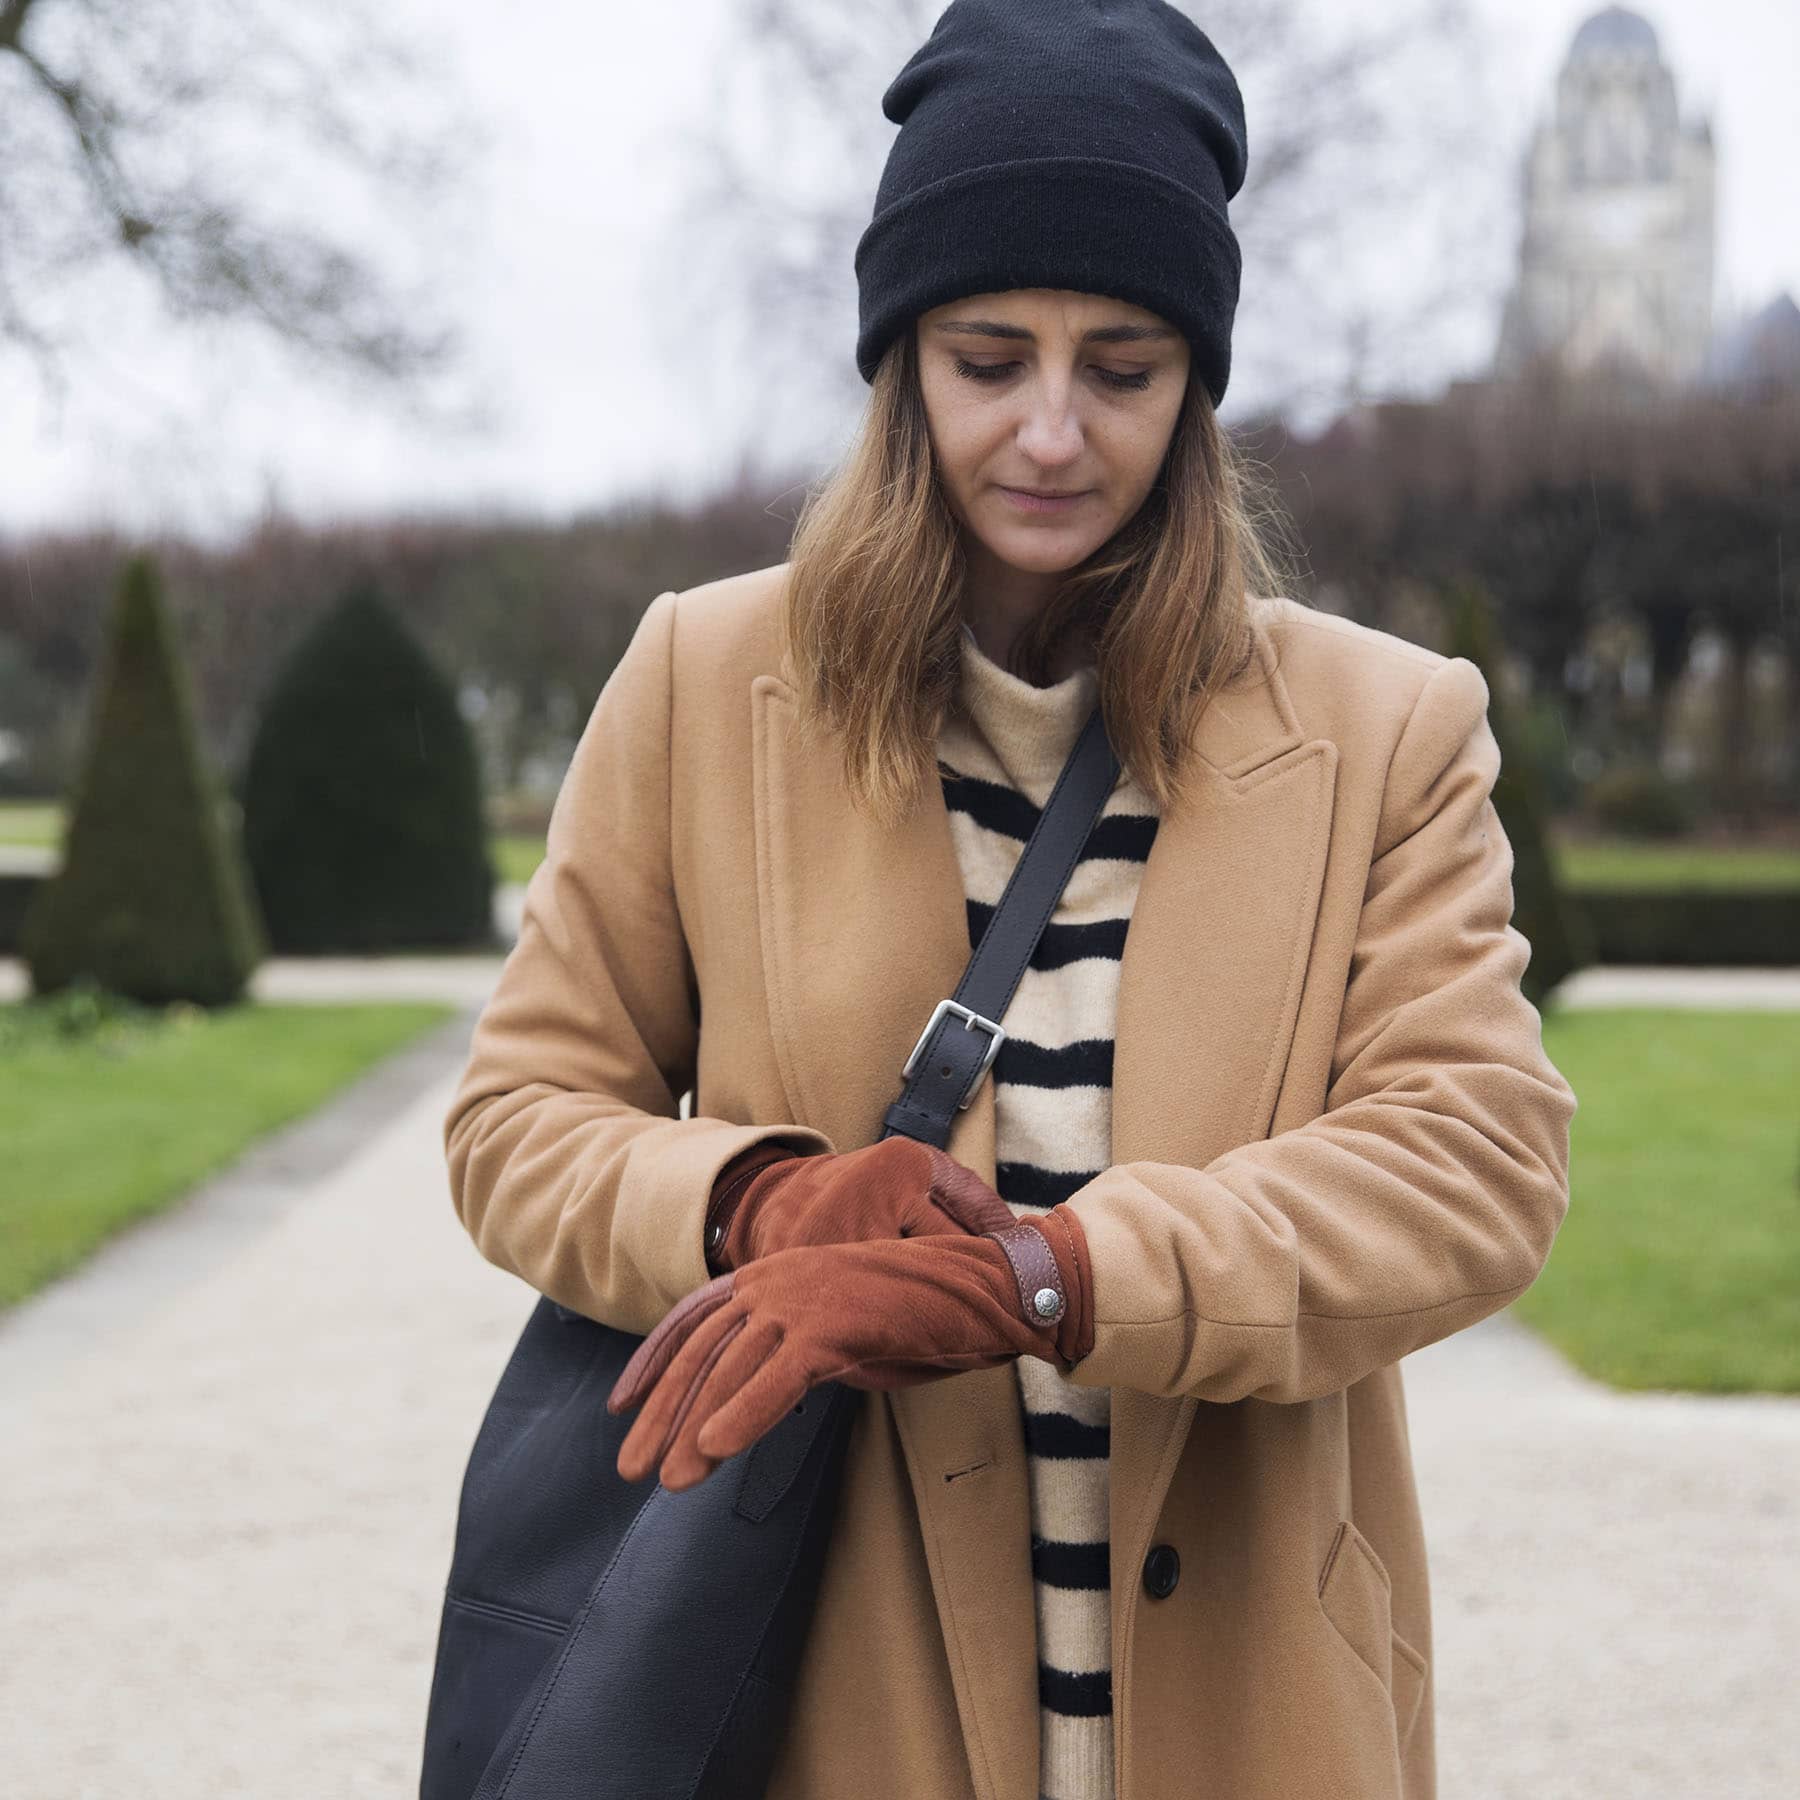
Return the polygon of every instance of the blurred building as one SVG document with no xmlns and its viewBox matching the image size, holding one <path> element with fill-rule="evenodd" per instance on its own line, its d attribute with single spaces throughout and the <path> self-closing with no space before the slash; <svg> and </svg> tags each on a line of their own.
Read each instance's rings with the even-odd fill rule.
<svg viewBox="0 0 1800 1800">
<path fill-rule="evenodd" d="M 1709 120 L 1681 120 L 1673 74 L 1663 59 L 1654 28 L 1641 14 L 1615 4 L 1592 14 L 1577 30 L 1558 76 L 1552 113 L 1533 133 L 1523 168 L 1523 226 L 1517 274 L 1504 308 L 1493 373 L 1503 379 L 1547 358 L 1574 372 L 1629 372 L 1663 384 L 1701 379 L 1712 339 L 1715 238 L 1715 161 Z"/>
<path fill-rule="evenodd" d="M 1716 329 L 1701 376 L 1706 385 L 1756 392 L 1800 386 L 1800 307 L 1785 290 L 1758 310 Z"/>
</svg>

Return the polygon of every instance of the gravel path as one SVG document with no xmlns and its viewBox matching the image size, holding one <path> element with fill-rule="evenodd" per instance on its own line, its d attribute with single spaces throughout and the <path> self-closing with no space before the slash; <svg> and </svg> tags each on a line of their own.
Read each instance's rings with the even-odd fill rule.
<svg viewBox="0 0 1800 1800">
<path fill-rule="evenodd" d="M 412 1800 L 419 1745 L 460 1472 L 489 1393 L 535 1296 L 477 1256 L 447 1201 L 439 1133 L 472 1018 L 467 1013 L 313 1117 L 274 1138 L 174 1212 L 130 1231 L 0 1325 L 0 1790 L 11 1800 Z M 1443 1800 L 1751 1800 L 1800 1793 L 1792 1672 L 1800 1663 L 1800 1401 L 1615 1395 L 1578 1377 L 1507 1314 L 1408 1359 L 1410 1416 L 1432 1560 Z"/>
<path fill-rule="evenodd" d="M 436 1037 L 430 1076 L 403 1099 L 383 1070 L 357 1153 L 290 1189 L 271 1169 L 332 1155 L 316 1120 L 270 1141 L 248 1191 L 234 1172 L 205 1186 L 181 1209 L 116 1238 L 83 1270 L 17 1311 L 0 1338 L 0 1790 L 12 1800 L 346 1800 L 414 1795 L 437 1616 L 461 1469 L 492 1385 L 534 1300 L 526 1288 L 476 1255 L 449 1204 L 438 1133 L 469 1021 Z M 355 1090 L 330 1109 L 326 1139 L 351 1133 L 370 1096 Z"/>
<path fill-rule="evenodd" d="M 1434 1592 L 1441 1790 L 1444 1800 L 1783 1800 L 1800 1793 L 1800 1725 L 1796 1724 L 1795 1671 L 1800 1665 L 1800 1398 L 1619 1394 L 1584 1378 L 1506 1312 L 1406 1359 L 1408 1406 Z"/>
</svg>

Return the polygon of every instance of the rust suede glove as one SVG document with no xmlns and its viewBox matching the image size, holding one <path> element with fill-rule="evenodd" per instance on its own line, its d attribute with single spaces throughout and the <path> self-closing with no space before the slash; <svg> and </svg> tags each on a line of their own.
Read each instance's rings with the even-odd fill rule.
<svg viewBox="0 0 1800 1800">
<path fill-rule="evenodd" d="M 1010 1225 L 1013 1212 L 988 1183 L 937 1146 L 896 1134 L 848 1153 L 799 1153 L 775 1141 L 755 1144 L 725 1165 L 714 1182 L 706 1220 L 705 1259 L 715 1275 L 785 1248 L 946 1233 L 973 1234 Z"/>
<path fill-rule="evenodd" d="M 946 1235 L 786 1248 L 729 1271 L 682 1299 L 645 1338 L 622 1372 L 606 1404 L 614 1416 L 644 1403 L 618 1454 L 619 1473 L 634 1482 L 657 1468 L 667 1489 L 690 1488 L 774 1427 L 813 1387 L 830 1380 L 865 1389 L 898 1389 L 1032 1355 L 1066 1373 L 1093 1348 L 1092 1282 L 1085 1237 L 1076 1214 L 1060 1206 L 978 1236 Z"/>
</svg>

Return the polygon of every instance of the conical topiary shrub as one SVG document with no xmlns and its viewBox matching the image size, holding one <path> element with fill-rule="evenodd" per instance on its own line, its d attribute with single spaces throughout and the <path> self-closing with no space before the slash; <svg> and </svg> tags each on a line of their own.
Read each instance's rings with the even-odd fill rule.
<svg viewBox="0 0 1800 1800">
<path fill-rule="evenodd" d="M 1492 799 L 1514 853 L 1514 925 L 1531 943 L 1532 955 L 1521 984 L 1532 1004 L 1541 1006 L 1552 989 L 1569 974 L 1593 960 L 1592 933 L 1584 916 L 1567 896 L 1555 872 L 1539 775 L 1519 734 L 1514 731 L 1500 686 L 1501 644 L 1491 608 L 1478 584 L 1468 580 L 1453 583 L 1445 604 L 1449 630 L 1448 654 L 1473 660 L 1487 681 L 1490 692 L 1489 720 L 1501 753 L 1501 767 Z"/>
<path fill-rule="evenodd" d="M 112 610 L 82 761 L 72 793 L 61 867 L 36 895 L 22 923 L 20 945 L 36 993 L 55 991 L 82 977 L 142 1003 L 228 1004 L 241 998 L 248 978 L 266 951 L 235 835 L 224 814 L 226 796 L 205 759 L 197 730 L 191 686 L 166 613 L 154 562 L 142 554 L 127 562 Z"/>
<path fill-rule="evenodd" d="M 371 584 L 357 585 L 302 638 L 278 672 L 261 714 L 243 778 L 244 844 L 271 943 L 279 952 L 358 952 L 492 943 L 493 890 L 476 747 L 450 685 Z"/>
</svg>

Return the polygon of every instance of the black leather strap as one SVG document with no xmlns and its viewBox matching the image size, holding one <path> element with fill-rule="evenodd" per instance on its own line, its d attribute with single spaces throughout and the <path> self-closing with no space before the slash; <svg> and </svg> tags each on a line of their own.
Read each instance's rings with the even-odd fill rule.
<svg viewBox="0 0 1800 1800">
<path fill-rule="evenodd" d="M 1001 1021 L 1078 859 L 1117 780 L 1120 766 L 1106 735 L 1101 709 L 1096 705 L 1065 764 L 951 1001 L 989 1021 Z M 956 1116 L 984 1075 L 995 1034 L 952 1011 L 943 1011 L 917 1046 L 902 1094 L 886 1109 L 883 1137 L 900 1133 L 945 1148 Z"/>
</svg>

